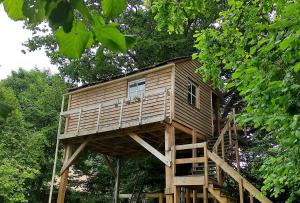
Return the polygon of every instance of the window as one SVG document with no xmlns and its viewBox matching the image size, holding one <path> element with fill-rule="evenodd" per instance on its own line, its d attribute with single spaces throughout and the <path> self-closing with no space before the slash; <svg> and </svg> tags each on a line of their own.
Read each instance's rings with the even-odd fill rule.
<svg viewBox="0 0 300 203">
<path fill-rule="evenodd" d="M 145 79 L 137 79 L 139 80 L 130 81 L 128 84 L 128 98 L 131 99 L 142 97 L 143 93 L 144 95 L 145 89 Z"/>
<path fill-rule="evenodd" d="M 188 103 L 193 106 L 197 107 L 196 102 L 197 104 L 197 92 L 196 94 L 197 87 L 194 83 L 189 81 L 188 84 Z"/>
</svg>

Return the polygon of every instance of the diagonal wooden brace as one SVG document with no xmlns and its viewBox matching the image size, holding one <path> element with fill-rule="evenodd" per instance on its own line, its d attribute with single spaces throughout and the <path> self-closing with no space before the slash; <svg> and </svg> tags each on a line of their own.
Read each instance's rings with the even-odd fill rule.
<svg viewBox="0 0 300 203">
<path fill-rule="evenodd" d="M 148 151 L 151 153 L 160 160 L 166 165 L 170 167 L 171 165 L 171 160 L 170 160 L 165 156 L 162 154 L 157 150 L 145 141 L 135 133 L 129 133 L 129 136 L 133 139 Z"/>
<path fill-rule="evenodd" d="M 64 163 L 60 172 L 60 175 L 62 175 L 66 169 L 70 167 L 70 164 L 71 166 L 80 153 L 85 147 L 88 144 L 89 140 L 90 139 L 86 139 L 85 141 L 81 143 L 81 144 L 72 155 L 68 160 Z"/>
</svg>

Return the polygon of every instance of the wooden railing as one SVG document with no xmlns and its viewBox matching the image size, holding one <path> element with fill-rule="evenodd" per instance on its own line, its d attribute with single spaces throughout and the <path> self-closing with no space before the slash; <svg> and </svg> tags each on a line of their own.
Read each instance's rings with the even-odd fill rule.
<svg viewBox="0 0 300 203">
<path fill-rule="evenodd" d="M 249 192 L 250 196 L 250 202 L 254 203 L 253 202 L 253 197 L 254 197 L 261 202 L 266 203 L 273 203 L 266 197 L 248 181 L 243 177 L 232 167 L 228 164 L 219 156 L 214 152 L 209 151 L 207 148 L 207 142 L 200 143 L 180 145 L 176 145 L 171 149 L 174 153 L 173 157 L 174 169 L 179 164 L 191 164 L 200 163 L 204 164 L 204 180 L 203 184 L 207 189 L 209 184 L 208 169 L 209 171 L 208 164 L 208 160 L 212 160 L 215 164 L 217 169 L 221 169 L 227 174 L 233 178 L 240 186 L 240 192 L 241 194 L 245 188 Z M 198 157 L 186 158 L 176 158 L 176 151 L 185 150 L 193 150 L 196 149 L 203 149 L 203 156 Z M 240 202 L 244 201 L 243 197 L 244 196 L 240 194 Z M 175 177 L 175 170 L 174 175 Z"/>
<path fill-rule="evenodd" d="M 221 158 L 216 154 L 208 150 L 208 158 L 210 159 L 226 173 L 229 175 L 237 182 L 244 188 L 249 192 L 250 196 L 250 202 L 253 202 L 253 196 L 261 202 L 266 203 L 271 203 L 273 202 L 266 197 L 257 189 L 248 181 L 244 178 L 228 164 Z M 243 202 L 243 198 L 242 201 L 240 198 L 240 202 Z M 241 191 L 240 189 L 240 193 L 244 191 L 243 190 Z"/>
<path fill-rule="evenodd" d="M 193 164 L 200 163 L 204 164 L 204 169 L 205 167 L 204 174 L 205 172 L 204 177 L 205 175 L 204 182 L 207 187 L 208 187 L 208 159 L 207 150 L 208 152 L 207 146 L 207 142 L 202 142 L 204 143 L 199 143 L 180 145 L 175 145 L 175 148 L 172 149 L 173 153 L 173 157 L 174 169 L 175 170 L 176 169 L 176 165 L 181 164 Z M 203 156 L 199 157 L 185 158 L 176 158 L 176 151 L 187 150 L 195 150 L 198 149 L 203 149 Z M 174 175 L 175 175 L 175 171 L 174 171 Z"/>
<path fill-rule="evenodd" d="M 171 103 L 170 105 L 171 91 L 166 89 L 160 89 L 147 92 L 141 97 L 132 99 L 126 98 L 121 98 L 86 106 L 76 108 L 61 112 L 60 116 L 67 118 L 65 133 L 66 134 L 60 135 L 60 139 L 102 132 L 140 125 L 164 120 L 168 117 L 171 117 Z"/>
</svg>

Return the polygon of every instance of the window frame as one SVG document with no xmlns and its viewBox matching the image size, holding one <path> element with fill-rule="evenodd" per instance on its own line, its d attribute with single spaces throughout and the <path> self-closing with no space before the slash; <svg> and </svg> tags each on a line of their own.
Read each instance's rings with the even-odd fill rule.
<svg viewBox="0 0 300 203">
<path fill-rule="evenodd" d="M 146 82 L 145 78 L 139 78 L 141 79 L 137 79 L 129 81 L 128 80 L 127 93 L 127 98 L 130 100 L 134 100 L 136 98 L 140 98 L 144 95 L 146 87 Z M 144 82 L 144 86 L 143 93 L 139 95 L 139 93 L 138 95 L 139 90 L 136 91 L 137 95 L 138 96 L 132 97 L 131 97 L 130 93 L 131 95 L 130 87 L 131 85 L 137 83 L 137 84 L 142 82 L 143 82 Z M 139 86 L 138 84 L 137 87 Z"/>
<path fill-rule="evenodd" d="M 189 105 L 195 108 L 199 109 L 199 85 L 196 85 L 198 84 L 192 81 L 193 80 L 188 79 L 187 92 L 187 101 L 188 105 Z M 193 94 L 193 87 L 195 88 L 195 92 Z M 193 102 L 193 97 L 195 100 L 194 104 Z M 190 87 L 191 85 L 191 89 Z"/>
</svg>

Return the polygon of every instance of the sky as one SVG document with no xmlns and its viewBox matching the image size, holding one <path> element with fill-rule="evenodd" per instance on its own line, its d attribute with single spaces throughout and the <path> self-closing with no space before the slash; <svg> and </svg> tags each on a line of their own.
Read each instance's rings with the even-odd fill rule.
<svg viewBox="0 0 300 203">
<path fill-rule="evenodd" d="M 6 78 L 10 74 L 12 70 L 17 70 L 21 67 L 27 70 L 34 69 L 36 66 L 40 69 L 49 69 L 53 73 L 57 73 L 58 71 L 56 66 L 50 64 L 50 59 L 48 58 L 43 50 L 32 52 L 24 54 L 20 51 L 23 49 L 26 50 L 26 47 L 22 46 L 22 43 L 26 41 L 31 35 L 31 31 L 23 29 L 23 22 L 16 22 L 10 19 L 5 12 L 2 3 L 0 6 L 0 80 Z"/>
</svg>

